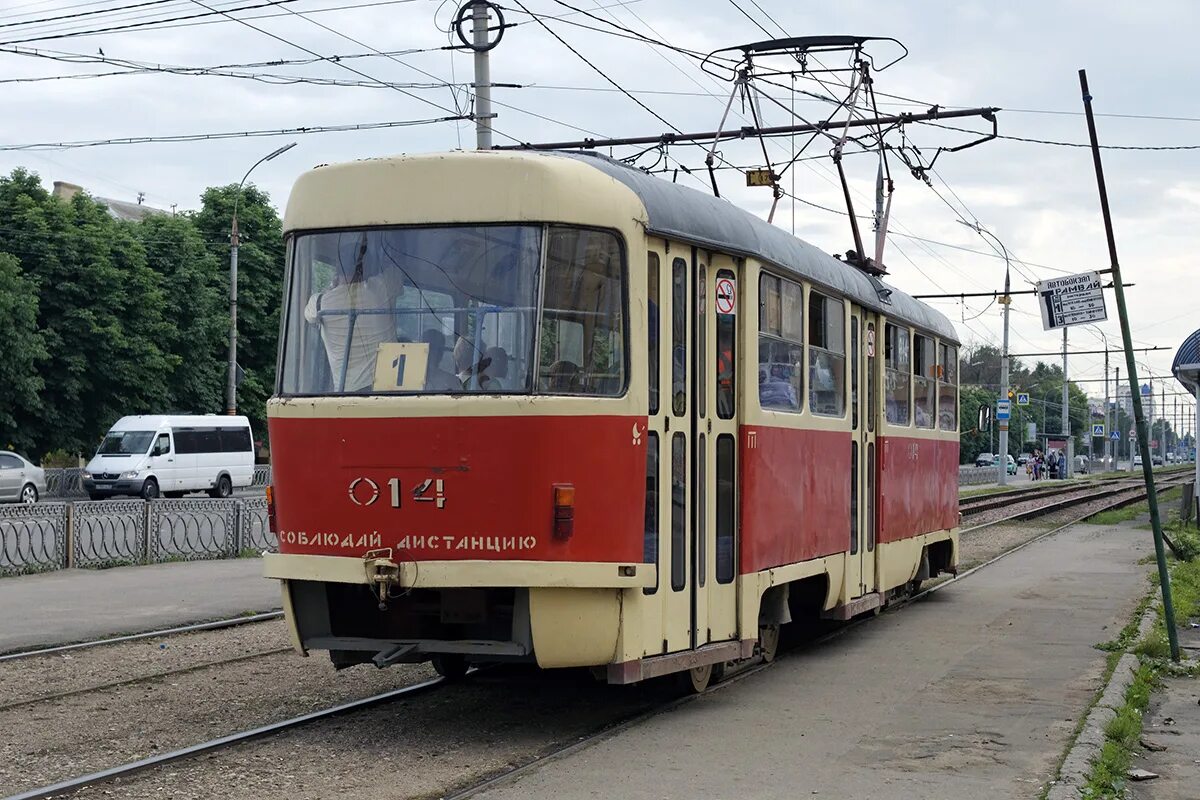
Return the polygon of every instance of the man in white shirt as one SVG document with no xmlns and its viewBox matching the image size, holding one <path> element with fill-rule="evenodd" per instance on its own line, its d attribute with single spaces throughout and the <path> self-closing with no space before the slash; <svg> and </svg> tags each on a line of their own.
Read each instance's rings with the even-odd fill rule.
<svg viewBox="0 0 1200 800">
<path fill-rule="evenodd" d="M 396 341 L 395 322 L 391 310 L 404 290 L 403 275 L 399 269 L 387 268 L 365 280 L 361 266 L 347 280 L 342 280 L 339 272 L 330 288 L 312 295 L 305 308 L 305 319 L 310 323 L 320 325 L 332 376 L 333 390 L 339 392 L 360 392 L 370 390 L 373 386 L 376 355 L 379 344 Z"/>
</svg>

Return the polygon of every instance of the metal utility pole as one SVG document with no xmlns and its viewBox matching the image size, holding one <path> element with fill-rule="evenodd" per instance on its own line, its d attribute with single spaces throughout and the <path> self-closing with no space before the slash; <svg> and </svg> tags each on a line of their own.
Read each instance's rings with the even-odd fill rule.
<svg viewBox="0 0 1200 800">
<path fill-rule="evenodd" d="M 1104 381 L 1105 387 L 1104 416 L 1105 427 L 1104 450 L 1104 456 L 1106 468 L 1115 465 L 1115 456 L 1111 462 L 1109 459 L 1110 453 L 1110 448 L 1111 434 L 1114 430 L 1110 424 L 1110 400 L 1108 379 L 1109 373 L 1109 359 L 1107 342 L 1105 337 L 1105 377 Z"/>
<path fill-rule="evenodd" d="M 1063 327 L 1063 336 L 1062 366 L 1063 376 L 1061 417 L 1062 421 L 1062 429 L 1066 438 L 1063 456 L 1066 460 L 1065 466 L 1060 465 L 1060 477 L 1067 478 L 1071 477 L 1073 470 L 1074 442 L 1070 429 L 1069 408 L 1069 391 L 1067 354 L 1068 350 L 1068 327 Z"/>
<path fill-rule="evenodd" d="M 1170 582 L 1170 573 L 1167 567 L 1164 542 L 1154 477 L 1146 434 L 1146 424 L 1137 383 L 1136 365 L 1115 239 L 1092 106 L 1092 98 L 1088 86 L 1086 71 L 1080 69 L 1079 78 L 1097 181 L 1101 207 L 1111 261 L 1111 272 L 1114 286 L 1131 390 L 1135 424 L 1138 430 L 1138 442 L 1143 460 L 1143 475 L 1146 487 L 1163 603 L 1164 623 L 1168 636 L 1172 660 L 1179 662 L 1180 654 Z"/>
<path fill-rule="evenodd" d="M 475 108 L 477 141 L 477 150 L 488 150 L 492 149 L 492 133 L 491 88 L 489 54 L 488 26 L 490 3 L 476 1 L 473 5 L 473 29 Z"/>
<path fill-rule="evenodd" d="M 998 301 L 1004 306 L 1000 386 L 1000 399 L 1007 401 L 1009 394 L 1009 327 L 1011 300 L 1010 258 L 1006 247 L 995 235 L 977 223 L 973 225 L 961 220 L 958 221 L 980 234 L 990 237 L 1000 248 L 1005 260 L 1005 271 L 1004 294 Z M 997 420 L 999 442 L 997 452 L 999 456 L 998 483 L 1002 486 L 1007 485 L 1007 465 L 1009 426 L 1010 420 Z"/>
<path fill-rule="evenodd" d="M 1167 445 L 1167 421 L 1165 397 L 1165 391 L 1166 381 L 1161 381 L 1161 403 L 1159 416 L 1160 420 L 1160 449 L 1161 457 L 1165 465 L 1166 461 Z"/>
<path fill-rule="evenodd" d="M 231 416 L 237 413 L 236 391 L 237 387 L 237 301 L 239 233 L 237 215 L 237 210 L 243 186 L 251 172 L 261 164 L 275 158 L 295 146 L 297 142 L 291 142 L 261 158 L 249 168 L 239 183 L 236 192 L 231 224 L 230 253 L 230 326 L 227 370 L 226 413 Z"/>
</svg>

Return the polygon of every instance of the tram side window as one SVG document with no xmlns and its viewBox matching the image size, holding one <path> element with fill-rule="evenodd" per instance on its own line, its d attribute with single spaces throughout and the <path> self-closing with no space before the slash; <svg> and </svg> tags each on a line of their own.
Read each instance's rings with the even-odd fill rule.
<svg viewBox="0 0 1200 800">
<path fill-rule="evenodd" d="M 935 427 L 937 388 L 936 384 L 935 343 L 931 337 L 914 334 L 913 343 L 914 407 L 917 427 L 931 429 Z"/>
<path fill-rule="evenodd" d="M 760 276 L 759 291 L 759 394 L 761 408 L 798 411 L 802 408 L 803 388 L 803 297 L 801 284 L 764 273 Z"/>
<path fill-rule="evenodd" d="M 939 347 L 938 388 L 938 407 L 939 429 L 949 431 L 956 431 L 958 427 L 958 415 L 957 411 L 958 393 L 958 355 L 956 346 L 941 343 Z"/>
<path fill-rule="evenodd" d="M 672 412 L 674 416 L 683 416 L 686 411 L 686 369 L 687 357 L 686 334 L 687 308 L 687 263 L 681 258 L 674 258 L 672 265 L 671 305 L 672 309 L 672 341 L 671 356 L 672 378 Z"/>
<path fill-rule="evenodd" d="M 648 344 L 649 392 L 649 415 L 657 414 L 659 407 L 660 362 L 659 319 L 659 256 L 651 251 L 648 255 L 647 287 L 648 305 L 648 325 L 649 329 Z"/>
<path fill-rule="evenodd" d="M 718 583 L 724 584 L 732 582 L 735 576 L 735 555 L 734 540 L 736 523 L 735 448 L 735 440 L 731 434 L 722 434 L 717 437 L 716 448 L 716 576 Z"/>
<path fill-rule="evenodd" d="M 647 439 L 646 489 L 644 513 L 644 547 L 643 562 L 649 564 L 658 564 L 659 514 L 659 439 L 657 431 L 649 431 Z M 642 589 L 645 594 L 654 594 L 657 590 L 657 581 L 655 586 Z"/>
<path fill-rule="evenodd" d="M 716 317 L 717 360 L 716 371 L 716 398 L 717 414 L 720 419 L 732 419 L 736 409 L 735 395 L 736 383 L 736 344 L 735 340 L 736 318 L 734 314 L 723 314 L 718 310 Z M 717 281 L 725 280 L 734 281 L 734 275 L 730 270 L 720 270 L 717 275 Z"/>
<path fill-rule="evenodd" d="M 686 484 L 687 461 L 685 436 L 681 433 L 674 433 L 672 437 L 671 451 L 671 587 L 673 591 L 679 591 L 686 587 L 686 555 L 687 539 L 686 535 L 687 515 Z"/>
<path fill-rule="evenodd" d="M 845 359 L 845 322 L 843 302 L 823 295 L 814 291 L 809 292 L 809 362 L 810 408 L 815 415 L 840 416 L 844 415 Z"/>
<path fill-rule="evenodd" d="M 885 401 L 887 422 L 893 425 L 906 426 L 910 424 L 911 416 L 911 364 L 909 348 L 909 332 L 907 328 L 902 328 L 889 323 L 885 327 Z"/>
<path fill-rule="evenodd" d="M 599 396 L 621 395 L 625 385 L 624 314 L 621 249 L 616 237 L 608 232 L 569 228 L 551 228 L 548 237 L 537 386 L 541 393 Z"/>
</svg>

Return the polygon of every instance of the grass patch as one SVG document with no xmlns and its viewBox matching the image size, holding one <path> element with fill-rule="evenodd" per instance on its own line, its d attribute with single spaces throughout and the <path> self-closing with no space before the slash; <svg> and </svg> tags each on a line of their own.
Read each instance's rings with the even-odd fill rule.
<svg viewBox="0 0 1200 800">
<path fill-rule="evenodd" d="M 1135 672 L 1133 680 L 1125 694 L 1125 702 L 1105 727 L 1105 741 L 1098 757 L 1093 763 L 1091 775 L 1079 794 L 1084 798 L 1124 798 L 1124 790 L 1127 783 L 1127 772 L 1132 762 L 1133 749 L 1137 744 L 1142 732 L 1143 715 L 1157 681 L 1158 669 L 1150 662 L 1142 662 Z"/>
<path fill-rule="evenodd" d="M 1134 638 L 1140 625 L 1141 618 L 1152 601 L 1151 595 L 1147 595 L 1138 604 L 1133 613 L 1131 618 L 1119 633 L 1116 639 L 1094 645 L 1098 649 L 1118 653 L 1127 651 L 1133 643 Z M 1115 668 L 1115 663 L 1111 666 Z"/>
<path fill-rule="evenodd" d="M 963 498 L 981 496 L 1013 491 L 1013 486 L 993 486 L 981 488 L 959 491 L 959 497 Z"/>
<path fill-rule="evenodd" d="M 1126 797 L 1127 773 L 1143 729 L 1143 716 L 1161 673 L 1195 672 L 1195 666 L 1182 668 L 1168 661 L 1170 652 L 1161 608 L 1154 625 L 1147 637 L 1136 644 L 1133 650 L 1140 658 L 1140 663 L 1126 692 L 1123 705 L 1105 727 L 1105 741 L 1080 794 L 1089 800 Z M 1200 614 L 1200 558 L 1189 561 L 1172 560 L 1170 567 L 1173 599 L 1177 621 L 1185 621 Z M 1137 622 L 1150 598 L 1145 598 L 1132 622 L 1124 628 L 1116 641 L 1097 646 L 1110 651 L 1108 673 L 1111 674 L 1113 659 L 1119 658 L 1117 649 L 1121 643 L 1130 641 L 1136 632 Z M 1157 585 L 1157 572 L 1153 572 L 1152 581 Z"/>
<path fill-rule="evenodd" d="M 1147 499 L 1123 507 L 1101 512 L 1089 518 L 1085 522 L 1089 524 L 1100 525 L 1109 525 L 1132 521 L 1149 514 L 1149 507 Z M 1172 518 L 1173 512 L 1177 518 L 1178 508 L 1169 508 L 1173 501 L 1177 507 L 1182 497 L 1182 487 L 1174 487 L 1158 492 L 1158 500 L 1160 517 L 1165 522 Z"/>
</svg>

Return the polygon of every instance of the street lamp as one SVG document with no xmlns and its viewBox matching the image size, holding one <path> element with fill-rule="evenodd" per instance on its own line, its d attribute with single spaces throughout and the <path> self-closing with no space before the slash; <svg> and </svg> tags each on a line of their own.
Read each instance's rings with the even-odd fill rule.
<svg viewBox="0 0 1200 800">
<path fill-rule="evenodd" d="M 237 287 L 239 238 L 237 216 L 237 210 L 243 185 L 253 170 L 263 163 L 277 157 L 295 146 L 297 142 L 291 142 L 277 149 L 258 160 L 247 171 L 239 183 L 237 188 L 231 226 L 230 265 L 230 330 L 228 356 L 228 372 L 226 414 L 235 415 L 237 411 L 236 391 L 237 327 Z"/>
<path fill-rule="evenodd" d="M 1009 390 L 1009 314 L 1011 302 L 1010 289 L 1010 259 L 1007 249 L 999 239 L 976 222 L 972 224 L 962 220 L 956 220 L 983 236 L 990 237 L 1001 249 L 1006 264 L 1005 274 L 1004 293 L 1000 301 L 1004 305 L 1003 326 L 1003 344 L 1001 358 L 1001 378 L 1000 397 L 1007 399 Z M 1001 466 L 998 472 L 998 483 L 1004 486 L 1007 482 L 1008 429 L 1009 420 L 996 420 L 999 427 L 999 442 L 998 449 L 1001 454 Z"/>
</svg>

